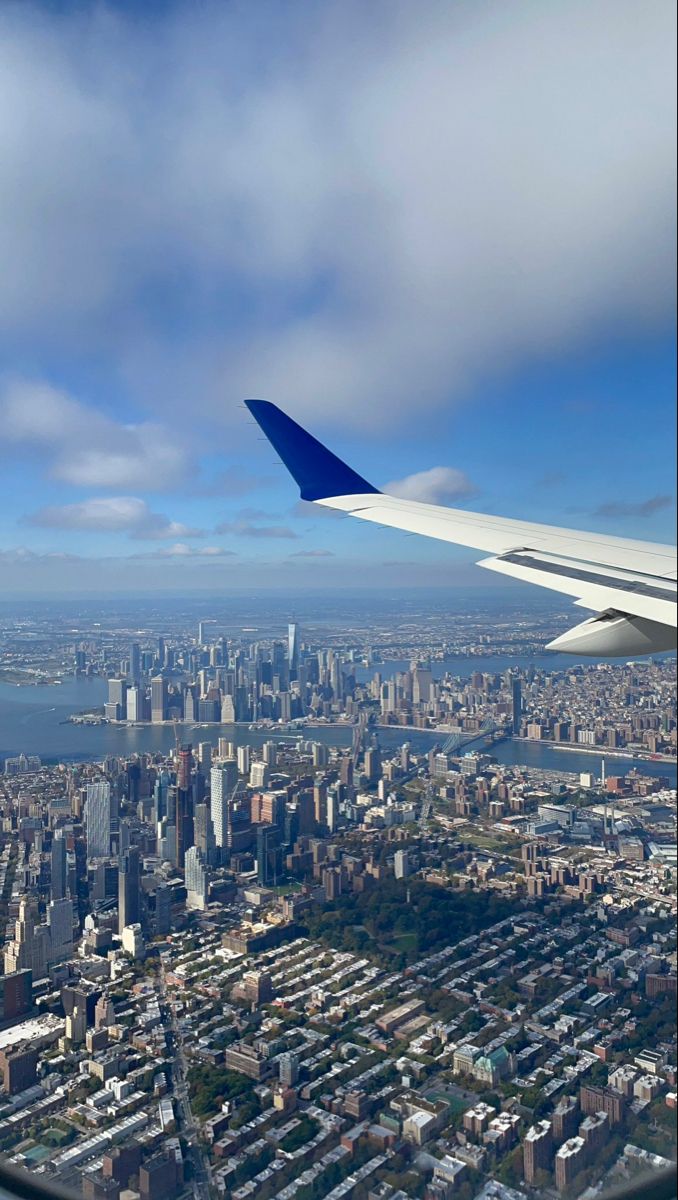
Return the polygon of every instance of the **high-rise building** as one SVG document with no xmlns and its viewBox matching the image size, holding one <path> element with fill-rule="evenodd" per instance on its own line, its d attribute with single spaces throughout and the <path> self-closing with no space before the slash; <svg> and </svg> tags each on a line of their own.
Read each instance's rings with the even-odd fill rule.
<svg viewBox="0 0 678 1200">
<path fill-rule="evenodd" d="M 143 688 L 139 686 L 135 685 L 128 688 L 127 695 L 127 720 L 130 722 L 139 722 L 148 720 L 149 713 L 148 704 Z"/>
<path fill-rule="evenodd" d="M 559 1191 L 566 1191 L 572 1182 L 586 1164 L 586 1144 L 583 1137 L 575 1136 L 564 1143 L 558 1150 L 555 1157 L 555 1182 Z"/>
<path fill-rule="evenodd" d="M 286 807 L 286 792 L 279 792 L 267 791 L 261 796 L 259 808 L 260 812 L 260 821 L 266 824 L 275 825 L 281 832 L 284 830 Z"/>
<path fill-rule="evenodd" d="M 85 811 L 85 819 L 88 857 L 92 858 L 109 856 L 111 848 L 111 793 L 110 784 L 106 781 L 101 780 L 87 785 L 87 797 Z"/>
<path fill-rule="evenodd" d="M 19 902 L 19 911 L 15 926 L 14 938 L 6 944 L 4 955 L 4 968 L 7 975 L 23 970 L 30 970 L 34 981 L 43 979 L 46 975 L 51 949 L 48 927 L 39 923 L 35 900 L 24 895 Z"/>
<path fill-rule="evenodd" d="M 408 851 L 404 849 L 400 849 L 395 852 L 394 859 L 394 871 L 396 879 L 404 879 L 408 877 L 410 873 L 410 867 Z"/>
<path fill-rule="evenodd" d="M 167 818 L 163 818 L 158 824 L 157 829 L 157 853 L 161 861 L 176 864 L 177 858 L 177 832 L 176 825 Z"/>
<path fill-rule="evenodd" d="M 73 955 L 73 905 L 70 898 L 64 898 L 51 901 L 47 908 L 47 923 L 49 934 L 49 962 L 52 964 L 65 961 Z"/>
<path fill-rule="evenodd" d="M 188 849 L 194 845 L 194 829 L 192 795 L 190 791 L 179 788 L 176 791 L 177 804 L 176 825 L 176 852 L 175 865 L 179 868 L 183 868 L 185 863 L 185 855 Z"/>
<path fill-rule="evenodd" d="M 139 683 L 141 676 L 141 649 L 139 643 L 133 642 L 130 647 L 129 668 L 129 674 L 130 678 L 133 683 Z"/>
<path fill-rule="evenodd" d="M 430 669 L 421 668 L 417 668 L 413 671 L 412 684 L 412 695 L 413 703 L 418 704 L 420 703 L 425 704 L 429 703 L 432 697 L 433 685 L 433 677 Z"/>
<path fill-rule="evenodd" d="M 27 1014 L 32 1006 L 32 970 L 25 968 L 5 975 L 0 975 L 0 1023 L 13 1021 Z"/>
<path fill-rule="evenodd" d="M 177 841 L 176 866 L 180 868 L 184 868 L 186 851 L 194 844 L 192 777 L 193 759 L 191 744 L 180 747 L 178 757 L 176 798 L 176 819 Z"/>
<path fill-rule="evenodd" d="M 354 772 L 354 764 L 351 755 L 343 755 L 340 760 L 340 781 L 342 785 L 349 788 L 353 786 Z"/>
<path fill-rule="evenodd" d="M 52 900 L 59 900 L 65 898 L 67 891 L 68 873 L 67 850 L 67 844 L 61 830 L 57 830 L 53 838 L 50 857 L 51 871 L 50 896 Z"/>
<path fill-rule="evenodd" d="M 326 822 L 327 828 L 330 833 L 334 833 L 337 829 L 339 822 L 339 796 L 335 787 L 327 790 L 326 811 Z"/>
<path fill-rule="evenodd" d="M 269 774 L 269 767 L 265 762 L 257 760 L 251 763 L 249 779 L 249 785 L 253 788 L 263 788 L 267 787 Z"/>
<path fill-rule="evenodd" d="M 278 1062 L 279 1064 L 279 1079 L 282 1084 L 287 1087 L 294 1086 L 298 1080 L 300 1061 L 298 1056 L 291 1052 L 287 1052 L 280 1055 Z"/>
<path fill-rule="evenodd" d="M 212 746 L 211 742 L 200 742 L 198 748 L 198 761 L 200 769 L 205 776 L 209 775 L 212 763 Z"/>
<path fill-rule="evenodd" d="M 626 1112 L 626 1105 L 623 1097 L 612 1089 L 590 1085 L 581 1085 L 579 1098 L 581 1110 L 586 1115 L 591 1115 L 600 1112 L 606 1113 L 611 1124 L 619 1124 L 624 1120 Z"/>
<path fill-rule="evenodd" d="M 212 767 L 210 774 L 210 790 L 211 816 L 215 839 L 217 847 L 222 848 L 227 845 L 228 803 L 238 781 L 237 762 L 233 759 L 228 759 L 220 765 Z"/>
<path fill-rule="evenodd" d="M 168 691 L 167 680 L 161 675 L 156 675 L 151 680 L 151 719 L 152 723 L 161 723 L 166 719 L 167 713 L 167 705 Z"/>
<path fill-rule="evenodd" d="M 558 1144 L 574 1136 L 577 1132 L 579 1121 L 579 1106 L 575 1097 L 571 1096 L 562 1098 L 555 1107 L 552 1116 L 553 1135 L 554 1141 Z"/>
<path fill-rule="evenodd" d="M 550 1121 L 542 1120 L 528 1129 L 523 1143 L 523 1157 L 525 1178 L 528 1183 L 534 1184 L 536 1173 L 541 1170 L 546 1171 L 550 1170 L 553 1151 L 553 1139 Z"/>
<path fill-rule="evenodd" d="M 257 878 L 259 884 L 264 886 L 275 884 L 282 871 L 281 835 L 279 829 L 272 825 L 259 825 L 257 831 Z"/>
<path fill-rule="evenodd" d="M 314 786 L 313 791 L 314 814 L 316 825 L 323 830 L 327 828 L 327 787 L 326 783 L 322 781 L 318 781 Z"/>
<path fill-rule="evenodd" d="M 194 805 L 193 813 L 194 827 L 194 844 L 201 853 L 205 862 L 209 865 L 214 865 L 216 861 L 216 842 L 209 807 L 205 802 L 201 802 Z"/>
<path fill-rule="evenodd" d="M 131 846 L 120 856 L 118 880 L 118 931 L 120 935 L 126 926 L 138 923 L 140 919 L 140 859 L 138 846 Z"/>
<path fill-rule="evenodd" d="M 0 1050 L 0 1068 L 4 1090 L 9 1095 L 15 1095 L 28 1089 L 36 1083 L 37 1075 L 37 1066 L 40 1052 L 37 1047 L 26 1042 L 22 1042 L 17 1044 L 8 1046 Z"/>
<path fill-rule="evenodd" d="M 192 744 L 186 744 L 180 748 L 178 755 L 177 778 L 177 784 L 178 788 L 188 792 L 191 785 L 191 778 L 193 765 Z"/>
<path fill-rule="evenodd" d="M 297 679 L 299 666 L 299 625 L 295 622 L 290 622 L 288 626 L 288 671 L 290 681 Z"/>
<path fill-rule="evenodd" d="M 155 914 L 154 927 L 156 935 L 165 935 L 169 933 L 171 929 L 171 890 L 166 884 L 159 884 L 156 889 L 155 894 Z"/>
<path fill-rule="evenodd" d="M 522 714 L 522 687 L 520 678 L 514 676 L 511 683 L 512 705 L 512 730 L 514 734 L 519 735 L 521 730 Z"/>
<path fill-rule="evenodd" d="M 325 743 L 319 742 L 314 742 L 312 748 L 312 764 L 315 769 L 324 768 L 328 765 L 329 759 L 329 748 Z"/>
<path fill-rule="evenodd" d="M 207 904 L 208 888 L 208 871 L 201 852 L 196 846 L 191 846 L 186 850 L 185 861 L 185 881 L 187 893 L 186 908 L 204 910 Z"/>
<path fill-rule="evenodd" d="M 126 704 L 127 682 L 125 678 L 111 678 L 108 682 L 108 704 L 112 709 L 111 714 L 115 720 L 124 720 L 126 717 Z"/>
<path fill-rule="evenodd" d="M 371 747 L 365 752 L 364 759 L 364 767 L 365 773 L 370 783 L 376 783 L 381 776 L 382 772 L 380 750 L 376 747 Z"/>
</svg>

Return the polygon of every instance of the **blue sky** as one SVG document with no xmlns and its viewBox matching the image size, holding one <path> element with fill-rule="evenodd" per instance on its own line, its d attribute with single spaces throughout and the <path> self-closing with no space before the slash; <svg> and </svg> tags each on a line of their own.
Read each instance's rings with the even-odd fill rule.
<svg viewBox="0 0 678 1200">
<path fill-rule="evenodd" d="M 250 394 L 278 401 L 379 487 L 391 483 L 422 499 L 650 540 L 673 540 L 675 480 L 674 209 L 674 5 L 667 0 L 604 0 L 566 5 L 475 3 L 274 4 L 4 5 L 0 17 L 0 59 L 5 92 L 0 138 L 5 186 L 0 201 L 0 563 L 7 592 L 387 586 L 397 583 L 501 586 L 471 567 L 472 553 L 298 508 L 294 487 L 240 404 Z"/>
</svg>

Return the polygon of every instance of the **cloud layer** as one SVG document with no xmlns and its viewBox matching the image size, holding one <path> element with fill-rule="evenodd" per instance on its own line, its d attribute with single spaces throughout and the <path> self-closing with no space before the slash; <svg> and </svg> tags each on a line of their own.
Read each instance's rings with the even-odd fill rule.
<svg viewBox="0 0 678 1200">
<path fill-rule="evenodd" d="M 405 499 L 440 505 L 444 505 L 474 494 L 477 490 L 463 471 L 454 468 L 440 466 L 412 474 L 400 480 L 392 481 L 384 486 L 383 491 Z"/>
<path fill-rule="evenodd" d="M 669 508 L 673 502 L 673 496 L 660 494 L 639 502 L 619 501 L 610 501 L 599 506 L 594 512 L 594 516 L 606 518 L 621 518 L 634 517 L 649 518 L 659 511 Z"/>
<path fill-rule="evenodd" d="M 133 538 L 153 540 L 160 540 L 203 536 L 203 530 L 194 529 L 151 510 L 146 502 L 138 497 L 119 496 L 94 498 L 73 504 L 44 507 L 26 518 L 27 524 L 48 528 L 110 533 L 127 533 Z"/>
<path fill-rule="evenodd" d="M 49 472 L 53 478 L 75 486 L 106 488 L 134 487 L 152 491 L 175 487 L 181 483 L 188 467 L 188 457 L 185 450 L 169 432 L 160 425 L 149 423 L 125 426 L 42 381 L 16 378 L 6 381 L 0 393 L 0 425 L 6 448 L 33 451 L 47 460 Z"/>
<path fill-rule="evenodd" d="M 230 421 L 236 401 L 252 393 L 276 398 L 297 412 L 366 427 L 437 409 L 475 384 L 522 362 L 591 342 L 616 324 L 652 329 L 665 323 L 673 304 L 674 76 L 675 5 L 669 0 L 572 0 L 567 4 L 430 1 L 284 5 L 235 3 L 161 6 L 139 20 L 129 7 L 4 5 L 0 14 L 2 192 L 0 196 L 0 335 L 19 354 L 29 344 L 43 355 L 88 353 L 110 362 L 150 411 Z M 107 454 L 78 438 L 72 452 L 59 440 L 52 470 L 60 479 L 131 489 L 146 465 L 151 434 L 144 425 L 116 433 Z M 181 449 L 169 442 L 153 468 L 161 479 L 180 470 Z"/>
</svg>

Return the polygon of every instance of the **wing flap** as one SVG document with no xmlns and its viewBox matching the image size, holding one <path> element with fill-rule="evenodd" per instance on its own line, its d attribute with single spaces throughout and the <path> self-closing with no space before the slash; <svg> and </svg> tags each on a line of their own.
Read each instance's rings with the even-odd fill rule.
<svg viewBox="0 0 678 1200">
<path fill-rule="evenodd" d="M 616 572 L 605 568 L 605 574 L 595 571 L 590 565 L 571 560 L 564 562 L 532 554 L 514 552 L 504 556 L 480 560 L 479 566 L 577 598 L 579 604 L 596 612 L 610 609 L 666 625 L 676 625 L 675 587 L 668 582 L 659 583 L 646 576 L 638 577 L 629 572 Z"/>
</svg>

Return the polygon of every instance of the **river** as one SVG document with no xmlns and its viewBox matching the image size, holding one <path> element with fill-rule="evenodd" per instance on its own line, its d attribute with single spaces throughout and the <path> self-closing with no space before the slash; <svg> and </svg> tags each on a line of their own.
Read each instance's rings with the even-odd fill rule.
<svg viewBox="0 0 678 1200">
<path fill-rule="evenodd" d="M 20 687 L 0 683 L 0 760 L 23 753 L 40 755 L 44 762 L 97 760 L 109 755 L 124 756 L 144 752 L 167 753 L 175 742 L 172 725 L 128 727 L 123 725 L 83 726 L 65 723 L 70 714 L 100 706 L 106 697 L 107 681 L 95 678 L 68 678 L 61 685 Z M 493 746 L 490 751 L 501 763 L 568 772 L 590 771 L 599 775 L 601 755 L 555 748 L 548 744 L 507 739 Z M 567 656 L 545 655 L 521 659 L 486 658 L 456 659 L 434 665 L 434 673 L 443 674 L 447 669 L 463 676 L 475 670 L 503 671 L 510 666 L 534 666 L 540 670 L 547 663 L 556 670 L 573 661 Z M 275 736 L 269 731 L 249 730 L 246 725 L 201 727 L 181 725 L 181 739 L 194 742 L 207 741 L 216 744 L 220 736 L 239 744 L 259 745 Z M 419 753 L 444 740 L 446 735 L 393 728 L 379 730 L 380 744 L 385 751 L 392 751 L 406 741 Z M 608 774 L 626 774 L 634 765 L 645 774 L 668 777 L 674 787 L 676 782 L 676 764 L 636 760 L 606 755 Z M 351 744 L 351 728 L 334 727 L 312 727 L 300 736 L 332 745 L 347 746 Z M 378 670 L 384 677 L 407 667 L 407 663 L 391 661 L 363 671 L 368 678 Z"/>
</svg>

